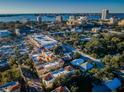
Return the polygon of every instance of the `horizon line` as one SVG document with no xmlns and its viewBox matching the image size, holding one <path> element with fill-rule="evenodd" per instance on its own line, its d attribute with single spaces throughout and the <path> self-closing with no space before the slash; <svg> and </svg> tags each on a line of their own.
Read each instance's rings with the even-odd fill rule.
<svg viewBox="0 0 124 93">
<path fill-rule="evenodd" d="M 64 13 L 65 12 L 61 13 L 54 12 L 56 13 L 52 12 L 48 12 L 44 13 L 46 12 L 42 13 L 27 13 L 21 12 L 23 13 L 0 13 L 0 15 L 5 15 L 18 14 L 89 14 L 91 13 L 86 12 L 88 13 L 84 12 L 85 13 L 81 12 L 83 13 L 77 13 L 79 12 L 75 13 L 77 12 L 72 13 L 74 12 L 66 12 Z M 124 12 L 112 12 L 108 14 L 116 14 L 114 13 L 120 14 L 124 13 Z M 91 14 L 101 14 L 101 12 L 95 12 L 97 13 L 93 12 Z"/>
</svg>

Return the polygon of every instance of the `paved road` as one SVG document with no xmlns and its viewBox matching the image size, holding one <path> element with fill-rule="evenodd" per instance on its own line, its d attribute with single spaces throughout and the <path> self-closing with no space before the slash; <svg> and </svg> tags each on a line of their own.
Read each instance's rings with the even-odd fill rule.
<svg viewBox="0 0 124 93">
<path fill-rule="evenodd" d="M 64 45 L 63 45 L 67 50 L 80 53 L 82 57 L 83 56 L 85 58 L 90 59 L 94 62 L 96 63 L 97 67 L 101 69 L 101 68 L 105 67 L 104 66 L 100 59 L 96 59 L 92 57 L 91 56 L 79 51 L 80 50 L 78 50 L 74 48 L 70 45 L 66 45 L 68 44 Z"/>
<path fill-rule="evenodd" d="M 100 59 L 96 59 L 82 52 L 81 52 L 78 50 L 69 45 L 63 45 L 64 47 L 71 51 L 80 53 L 81 55 L 96 62 L 101 62 L 101 60 Z"/>
</svg>

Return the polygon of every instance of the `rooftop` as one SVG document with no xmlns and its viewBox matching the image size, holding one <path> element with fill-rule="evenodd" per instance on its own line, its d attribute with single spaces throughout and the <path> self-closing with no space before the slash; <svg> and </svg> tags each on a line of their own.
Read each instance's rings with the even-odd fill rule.
<svg viewBox="0 0 124 93">
<path fill-rule="evenodd" d="M 106 81 L 105 84 L 109 89 L 114 90 L 121 86 L 121 82 L 118 78 L 114 78 L 113 80 Z"/>
<path fill-rule="evenodd" d="M 91 63 L 85 62 L 84 64 L 83 62 L 80 66 L 80 68 L 84 70 L 88 70 L 94 67 L 93 66 Z"/>
<path fill-rule="evenodd" d="M 17 82 L 10 82 L 4 85 L 0 86 L 0 91 L 5 91 L 10 92 L 15 90 L 19 88 L 19 83 Z"/>
<path fill-rule="evenodd" d="M 3 68 L 9 65 L 7 61 L 5 60 L 1 61 L 0 59 L 0 68 Z"/>
<path fill-rule="evenodd" d="M 109 92 L 114 91 L 121 86 L 121 83 L 119 79 L 117 78 L 112 79 L 114 80 L 109 80 L 104 83 L 105 84 L 98 85 L 94 85 L 93 89 L 91 90 L 94 92 Z"/>
<path fill-rule="evenodd" d="M 51 92 L 69 92 L 69 89 L 65 86 L 60 86 L 58 87 L 54 90 Z"/>
<path fill-rule="evenodd" d="M 10 34 L 12 33 L 7 30 L 0 30 L 0 37 L 6 37 L 10 35 L 12 35 Z"/>
<path fill-rule="evenodd" d="M 48 81 L 53 79 L 53 77 L 52 73 L 48 73 L 44 78 L 44 80 Z"/>
<path fill-rule="evenodd" d="M 76 59 L 72 61 L 71 64 L 75 66 L 79 66 L 80 64 L 84 63 L 84 60 L 82 59 Z"/>
<path fill-rule="evenodd" d="M 42 46 L 46 48 L 50 48 L 54 46 L 53 45 L 57 44 L 57 41 L 52 38 L 48 37 L 47 35 L 39 34 L 40 35 L 37 34 L 35 35 L 30 36 Z"/>
</svg>

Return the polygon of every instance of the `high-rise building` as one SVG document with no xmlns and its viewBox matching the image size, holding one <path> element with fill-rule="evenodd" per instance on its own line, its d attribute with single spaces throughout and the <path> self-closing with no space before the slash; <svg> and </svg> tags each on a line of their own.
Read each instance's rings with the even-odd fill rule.
<svg viewBox="0 0 124 93">
<path fill-rule="evenodd" d="M 63 20 L 62 16 L 56 16 L 56 21 L 58 22 L 62 22 Z"/>
<path fill-rule="evenodd" d="M 42 19 L 40 15 L 38 16 L 37 17 L 37 22 L 40 23 L 41 23 Z"/>
<path fill-rule="evenodd" d="M 102 20 L 106 20 L 109 13 L 109 10 L 105 9 L 102 10 L 102 14 L 101 18 Z"/>
</svg>

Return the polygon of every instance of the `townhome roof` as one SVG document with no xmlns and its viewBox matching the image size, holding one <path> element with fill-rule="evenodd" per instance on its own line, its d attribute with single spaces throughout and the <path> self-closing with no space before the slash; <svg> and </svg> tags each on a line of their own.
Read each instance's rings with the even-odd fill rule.
<svg viewBox="0 0 124 93">
<path fill-rule="evenodd" d="M 76 59 L 72 61 L 71 64 L 77 66 L 78 66 L 83 63 L 84 63 L 84 60 L 82 59 Z"/>
<path fill-rule="evenodd" d="M 69 92 L 69 89 L 65 86 L 61 86 L 57 87 L 54 91 L 53 89 L 53 92 Z"/>
<path fill-rule="evenodd" d="M 6 91 L 7 88 L 10 92 L 16 90 L 14 89 L 18 89 L 20 86 L 18 82 L 10 82 L 6 84 L 5 84 L 1 86 L 0 87 L 1 92 L 2 91 Z"/>
</svg>

